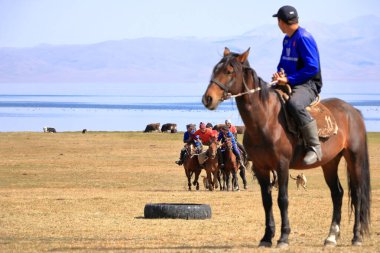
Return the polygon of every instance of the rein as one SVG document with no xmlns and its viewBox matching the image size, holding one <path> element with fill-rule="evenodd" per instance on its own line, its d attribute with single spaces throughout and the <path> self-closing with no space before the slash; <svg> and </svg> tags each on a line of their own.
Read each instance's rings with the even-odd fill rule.
<svg viewBox="0 0 380 253">
<path fill-rule="evenodd" d="M 256 92 L 261 90 L 261 87 L 257 87 L 252 89 L 248 89 L 248 87 L 244 78 L 244 74 L 243 77 L 242 76 L 244 86 L 247 91 L 243 92 L 233 95 L 232 94 L 228 92 L 232 85 L 235 84 L 232 82 L 236 80 L 235 79 L 231 79 L 227 84 L 224 84 L 214 78 L 210 80 L 210 83 L 214 83 L 219 86 L 223 91 L 224 89 L 224 95 L 221 100 L 224 101 L 224 100 L 239 97 L 248 94 L 252 94 Z M 270 87 L 278 83 L 277 79 L 276 81 L 273 81 L 267 84 L 267 87 Z M 249 67 L 243 67 L 243 68 L 253 70 Z"/>
<path fill-rule="evenodd" d="M 226 99 L 229 99 L 238 97 L 248 94 L 252 94 L 256 92 L 261 90 L 261 87 L 256 87 L 258 88 L 250 89 L 247 91 L 243 92 L 233 95 L 230 94 L 232 93 L 227 93 L 227 95 Z M 277 81 L 273 81 L 267 84 L 268 87 L 270 87 L 276 84 L 277 84 L 278 81 L 276 80 Z M 243 78 L 243 82 L 245 82 L 244 80 Z"/>
</svg>

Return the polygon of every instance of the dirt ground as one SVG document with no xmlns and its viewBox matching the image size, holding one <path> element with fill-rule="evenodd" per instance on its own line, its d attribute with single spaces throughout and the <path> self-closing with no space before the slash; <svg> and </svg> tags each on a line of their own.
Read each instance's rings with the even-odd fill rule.
<svg viewBox="0 0 380 253">
<path fill-rule="evenodd" d="M 274 246 L 270 249 L 258 249 L 257 246 L 264 232 L 264 216 L 258 184 L 249 172 L 249 189 L 236 192 L 208 192 L 202 186 L 200 191 L 187 191 L 187 184 L 183 169 L 174 163 L 182 146 L 182 134 L 122 132 L 54 133 L 0 133 L 0 252 L 208 252 L 279 252 Z M 338 247 L 331 249 L 324 248 L 323 243 L 328 234 L 332 211 L 332 202 L 320 168 L 304 171 L 308 180 L 308 190 L 297 190 L 295 181 L 291 180 L 289 186 L 289 214 L 291 227 L 290 246 L 284 252 L 379 252 L 380 242 L 380 164 L 380 133 L 370 133 L 368 137 L 371 169 L 372 199 L 372 220 L 371 237 L 365 238 L 363 246 L 358 248 L 351 247 L 353 221 L 348 204 L 345 162 L 341 162 L 339 172 L 345 193 L 343 203 L 341 234 Z M 204 220 L 143 219 L 145 203 L 162 203 L 208 203 L 212 209 L 212 218 Z M 276 191 L 274 191 L 274 211 L 276 223 L 276 234 L 274 245 L 279 236 L 280 220 Z M 301 172 L 290 170 L 293 177 Z"/>
</svg>

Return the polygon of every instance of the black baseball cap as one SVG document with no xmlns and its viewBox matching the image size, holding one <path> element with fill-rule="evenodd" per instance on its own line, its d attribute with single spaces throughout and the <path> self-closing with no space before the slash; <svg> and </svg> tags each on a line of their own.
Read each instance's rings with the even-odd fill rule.
<svg viewBox="0 0 380 253">
<path fill-rule="evenodd" d="M 298 19 L 298 15 L 297 11 L 294 7 L 286 5 L 286 6 L 281 7 L 276 14 L 275 14 L 271 17 L 277 17 L 282 20 L 286 22 L 287 23 L 292 20 Z"/>
</svg>

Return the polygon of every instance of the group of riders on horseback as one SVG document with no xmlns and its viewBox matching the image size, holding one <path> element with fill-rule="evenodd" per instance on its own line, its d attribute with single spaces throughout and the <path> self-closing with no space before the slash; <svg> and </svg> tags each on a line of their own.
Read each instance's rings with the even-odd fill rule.
<svg viewBox="0 0 380 253">
<path fill-rule="evenodd" d="M 223 169 L 224 165 L 224 161 L 223 156 L 225 149 L 227 141 L 230 141 L 232 145 L 232 150 L 236 157 L 237 163 L 245 168 L 244 161 L 248 160 L 247 159 L 247 155 L 245 150 L 242 144 L 237 141 L 237 132 L 236 128 L 229 119 L 225 120 L 225 125 L 219 127 L 219 131 L 213 128 L 212 124 L 210 123 L 205 124 L 204 122 L 200 122 L 198 131 L 194 128 L 196 128 L 195 124 L 189 124 L 186 126 L 188 130 L 184 133 L 183 140 L 185 144 L 180 153 L 180 158 L 175 163 L 181 166 L 184 162 L 184 159 L 187 149 L 192 146 L 195 154 L 200 154 L 203 149 L 203 145 L 209 145 L 212 138 L 215 138 L 218 143 L 221 143 L 217 153 L 218 155 L 218 162 L 221 169 Z M 245 158 L 241 159 L 242 154 Z"/>
</svg>

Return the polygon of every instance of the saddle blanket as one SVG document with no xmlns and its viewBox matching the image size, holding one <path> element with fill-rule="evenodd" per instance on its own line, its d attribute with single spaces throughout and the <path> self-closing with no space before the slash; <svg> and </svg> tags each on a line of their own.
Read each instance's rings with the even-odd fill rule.
<svg viewBox="0 0 380 253">
<path fill-rule="evenodd" d="M 203 165 L 206 160 L 208 159 L 207 152 L 208 151 L 205 151 L 197 155 L 198 157 L 198 161 L 200 165 Z"/>
<path fill-rule="evenodd" d="M 327 107 L 320 103 L 317 104 L 317 105 L 310 107 L 305 108 L 310 112 L 311 116 L 316 120 L 318 129 L 318 136 L 321 138 L 327 138 L 338 133 L 338 126 L 334 117 L 331 112 Z"/>
</svg>

